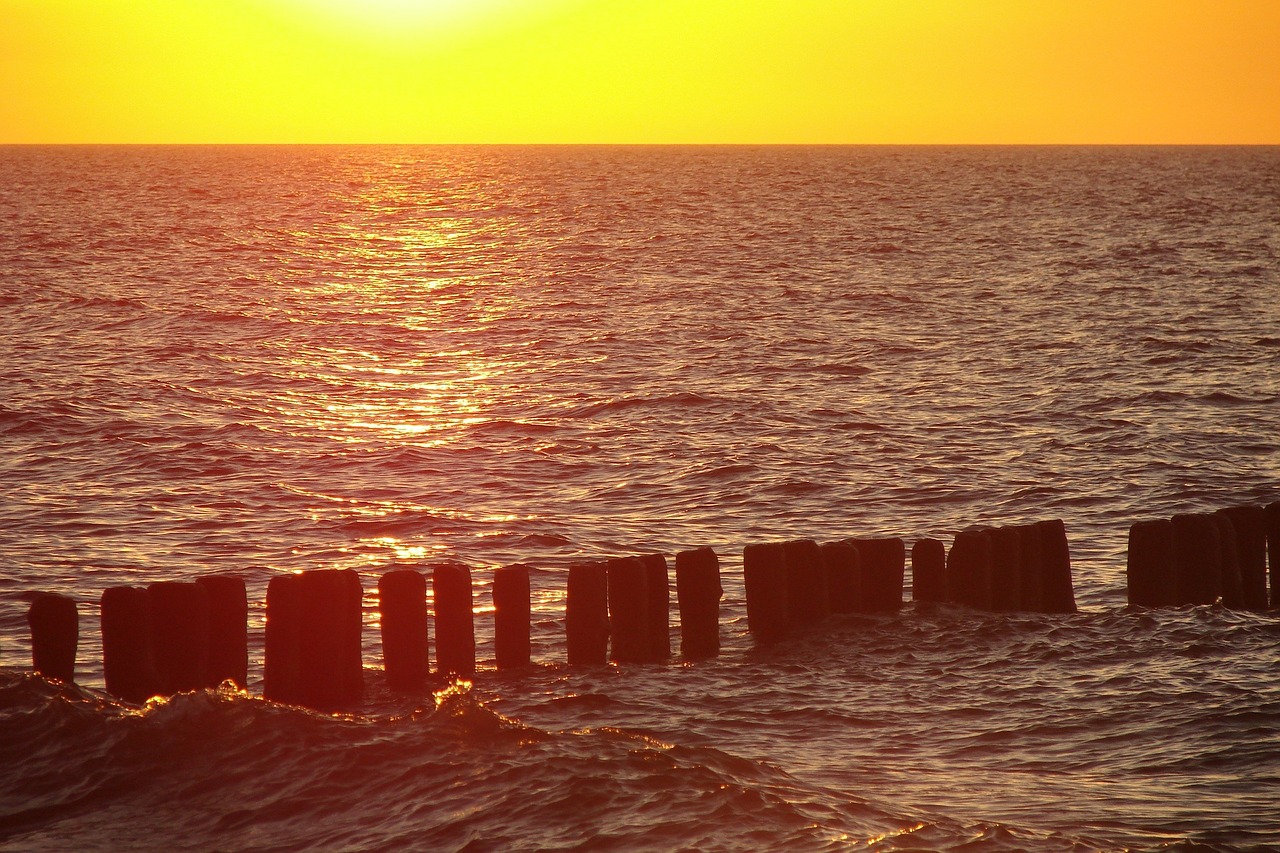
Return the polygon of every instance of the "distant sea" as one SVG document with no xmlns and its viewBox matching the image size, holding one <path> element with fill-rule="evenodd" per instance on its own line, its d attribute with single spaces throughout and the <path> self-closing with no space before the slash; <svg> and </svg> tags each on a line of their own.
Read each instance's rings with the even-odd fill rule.
<svg viewBox="0 0 1280 853">
<path fill-rule="evenodd" d="M 0 850 L 1278 850 L 1280 839 L 1280 616 L 1205 606 L 1143 611 L 1125 606 L 1125 536 L 1132 521 L 1280 499 L 1280 148 L 1081 147 L 0 147 Z M 1065 521 L 1080 612 L 1071 615 L 993 614 L 910 602 L 896 615 L 835 617 L 764 649 L 747 634 L 740 557 L 747 543 L 856 536 L 951 537 L 966 525 Z M 97 599 L 105 587 L 240 572 L 250 592 L 250 692 L 197 692 L 131 709 L 103 694 Z M 563 623 L 565 568 L 573 561 L 712 545 L 724 578 L 721 657 L 691 664 L 567 667 Z M 322 715 L 260 699 L 265 585 L 278 573 L 331 566 L 358 570 L 364 584 L 366 704 L 346 715 Z M 383 685 L 375 584 L 381 572 L 446 559 L 473 567 L 481 673 L 435 696 L 394 694 Z M 82 633 L 77 688 L 31 676 L 25 596 L 42 589 L 77 599 Z M 493 670 L 491 569 L 517 561 L 534 565 L 534 668 L 516 673 Z"/>
</svg>

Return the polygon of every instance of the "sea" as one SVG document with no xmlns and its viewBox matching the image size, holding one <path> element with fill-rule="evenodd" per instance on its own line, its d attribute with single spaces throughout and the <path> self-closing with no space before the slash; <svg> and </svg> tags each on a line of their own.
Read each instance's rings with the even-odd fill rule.
<svg viewBox="0 0 1280 853">
<path fill-rule="evenodd" d="M 1134 521 L 1280 499 L 1280 147 L 1246 147 L 8 146 L 0 157 L 0 850 L 1274 851 L 1280 848 L 1280 615 L 1197 606 L 1147 610 L 1126 605 L 1126 532 Z M 1067 526 L 1078 613 L 994 613 L 911 601 L 895 614 L 833 616 L 764 647 L 748 634 L 741 572 L 744 545 L 802 538 L 951 538 L 964 527 L 1056 519 Z M 249 588 L 250 683 L 127 706 L 104 693 L 98 600 L 105 587 L 239 573 Z M 567 666 L 564 621 L 566 571 L 571 562 L 712 546 L 724 581 L 719 658 L 658 664 Z M 265 587 L 274 575 L 316 568 L 356 569 L 364 586 L 364 703 L 330 715 L 261 698 Z M 472 567 L 479 673 L 406 695 L 384 685 L 376 589 L 381 573 L 450 559 Z M 518 561 L 533 566 L 533 666 L 498 672 L 493 662 L 492 570 Z M 74 597 L 81 620 L 76 684 L 32 674 L 27 604 L 41 590 Z"/>
</svg>

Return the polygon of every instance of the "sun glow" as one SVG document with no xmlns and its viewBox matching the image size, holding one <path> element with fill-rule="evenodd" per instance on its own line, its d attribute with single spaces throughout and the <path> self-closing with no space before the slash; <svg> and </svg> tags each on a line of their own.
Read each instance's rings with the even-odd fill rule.
<svg viewBox="0 0 1280 853">
<path fill-rule="evenodd" d="M 398 36 L 405 37 L 419 36 L 425 30 L 455 27 L 470 22 L 476 22 L 510 4 L 515 0 L 286 0 L 298 15 L 315 15 L 328 19 L 341 26 L 376 31 L 380 37 Z"/>
</svg>

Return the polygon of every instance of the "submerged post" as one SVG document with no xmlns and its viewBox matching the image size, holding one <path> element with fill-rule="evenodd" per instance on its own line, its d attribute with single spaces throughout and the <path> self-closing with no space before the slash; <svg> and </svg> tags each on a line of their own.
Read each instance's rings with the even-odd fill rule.
<svg viewBox="0 0 1280 853">
<path fill-rule="evenodd" d="M 68 596 L 51 593 L 38 593 L 31 603 L 27 615 L 32 645 L 33 670 L 41 675 L 69 683 L 73 682 L 78 641 L 78 615 L 75 601 Z"/>
<path fill-rule="evenodd" d="M 719 602 L 723 594 L 717 556 L 711 547 L 702 547 L 679 552 L 676 556 L 676 574 L 677 596 L 681 633 L 680 655 L 687 659 L 716 657 L 720 650 L 719 627 Z"/>
<path fill-rule="evenodd" d="M 748 629 L 757 641 L 763 643 L 774 643 L 786 635 L 788 623 L 788 589 L 784 546 L 780 543 L 746 545 L 743 552 L 744 583 L 745 587 Z"/>
<path fill-rule="evenodd" d="M 231 575 L 215 575 L 200 578 L 195 582 L 205 590 L 208 603 L 208 657 L 204 687 L 216 687 L 228 679 L 242 690 L 247 686 L 248 661 L 247 628 L 248 603 L 244 578 Z"/>
<path fill-rule="evenodd" d="M 167 695 L 200 689 L 205 686 L 209 656 L 209 603 L 207 589 L 194 582 L 162 582 L 154 582 L 147 587 L 153 640 L 153 650 L 160 692 Z"/>
<path fill-rule="evenodd" d="M 160 692 L 154 661 L 150 605 L 146 588 L 117 586 L 105 589 L 101 597 L 101 628 L 105 685 L 108 692 L 126 702 L 140 704 Z"/>
<path fill-rule="evenodd" d="M 584 665 L 603 664 L 607 662 L 610 629 L 608 611 L 608 578 L 606 564 L 602 562 L 570 564 L 567 579 L 566 618 L 567 661 L 571 665 Z"/>
<path fill-rule="evenodd" d="M 943 542 L 929 537 L 917 541 L 913 544 L 911 552 L 912 578 L 912 597 L 914 601 L 921 602 L 941 603 L 948 600 L 946 577 L 946 549 Z"/>
<path fill-rule="evenodd" d="M 444 563 L 433 566 L 433 584 L 436 625 L 436 647 L 437 669 L 440 674 L 449 673 L 467 677 L 475 673 L 475 640 L 470 571 L 467 567 L 456 563 Z"/>
<path fill-rule="evenodd" d="M 429 624 L 426 597 L 426 578 L 414 569 L 399 569 L 383 573 L 378 582 L 380 620 L 385 678 L 388 685 L 392 690 L 411 691 L 421 688 L 425 684 L 429 671 Z"/>
<path fill-rule="evenodd" d="M 523 564 L 514 564 L 497 569 L 494 574 L 492 592 L 495 615 L 495 656 L 498 669 L 502 670 L 524 667 L 530 665 L 531 655 L 530 631 L 531 627 L 531 604 L 530 567 Z"/>
</svg>

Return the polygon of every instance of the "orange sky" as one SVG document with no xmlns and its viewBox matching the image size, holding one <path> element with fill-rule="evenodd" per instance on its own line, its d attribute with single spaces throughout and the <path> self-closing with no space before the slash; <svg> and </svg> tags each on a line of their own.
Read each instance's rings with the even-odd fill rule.
<svg viewBox="0 0 1280 853">
<path fill-rule="evenodd" d="M 1280 0 L 0 0 L 0 142 L 421 142 L 956 143 L 1280 143 Z"/>
</svg>

